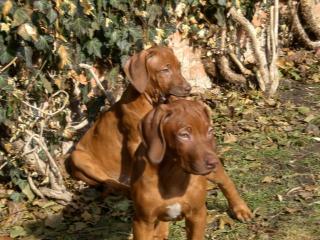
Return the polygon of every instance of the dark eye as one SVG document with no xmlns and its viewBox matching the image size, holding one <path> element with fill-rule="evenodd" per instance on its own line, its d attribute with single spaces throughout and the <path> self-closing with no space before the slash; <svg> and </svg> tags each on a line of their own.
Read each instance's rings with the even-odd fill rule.
<svg viewBox="0 0 320 240">
<path fill-rule="evenodd" d="M 187 131 L 185 130 L 178 133 L 178 138 L 182 140 L 190 140 L 191 138 L 191 134 Z"/>
<path fill-rule="evenodd" d="M 161 69 L 160 72 L 163 73 L 168 73 L 169 72 L 169 68 L 163 68 L 165 69 Z"/>
</svg>

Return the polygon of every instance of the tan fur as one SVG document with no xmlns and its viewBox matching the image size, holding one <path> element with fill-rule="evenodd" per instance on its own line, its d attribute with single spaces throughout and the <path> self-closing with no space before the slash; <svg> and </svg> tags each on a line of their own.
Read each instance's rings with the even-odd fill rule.
<svg viewBox="0 0 320 240">
<path fill-rule="evenodd" d="M 105 185 L 109 191 L 128 191 L 128 187 L 130 178 L 131 162 L 135 151 L 141 141 L 138 130 L 138 122 L 163 99 L 170 95 L 185 96 L 189 94 L 191 88 L 181 74 L 180 68 L 180 64 L 174 55 L 171 49 L 164 47 L 155 47 L 133 55 L 127 62 L 124 70 L 130 82 L 130 84 L 119 101 L 108 111 L 102 114 L 99 118 L 80 140 L 71 156 L 70 166 L 72 175 L 76 178 L 82 180 L 90 185 Z"/>
<path fill-rule="evenodd" d="M 207 180 L 216 182 L 223 191 L 229 202 L 231 208 L 240 220 L 248 220 L 252 218 L 252 213 L 238 193 L 232 181 L 225 172 L 217 156 L 215 148 L 215 141 L 211 127 L 208 111 L 202 103 L 188 100 L 178 100 L 168 104 L 159 106 L 146 115 L 141 124 L 141 133 L 143 141 L 138 148 L 132 170 L 131 185 L 132 198 L 134 202 L 135 212 L 133 227 L 134 240 L 168 239 L 168 225 L 167 221 L 185 218 L 187 235 L 189 240 L 203 240 L 206 224 L 206 208 L 205 204 Z"/>
</svg>

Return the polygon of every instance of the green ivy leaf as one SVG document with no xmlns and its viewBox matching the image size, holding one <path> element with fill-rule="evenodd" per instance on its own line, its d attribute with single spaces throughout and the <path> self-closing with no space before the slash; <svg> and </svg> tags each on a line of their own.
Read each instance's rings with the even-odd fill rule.
<svg viewBox="0 0 320 240">
<path fill-rule="evenodd" d="M 45 36 L 40 36 L 38 40 L 35 44 L 35 47 L 39 50 L 49 50 L 49 48 L 50 48 L 47 40 Z"/>
<path fill-rule="evenodd" d="M 121 11 L 126 12 L 128 11 L 128 9 L 126 5 L 124 3 L 126 2 L 122 0 L 110 0 L 110 5 L 115 8 Z"/>
<path fill-rule="evenodd" d="M 226 0 L 218 0 L 218 5 L 225 7 L 227 3 Z"/>
<path fill-rule="evenodd" d="M 5 122 L 6 118 L 6 110 L 1 107 L 0 108 L 0 123 L 1 123 Z"/>
<path fill-rule="evenodd" d="M 49 21 L 50 24 L 54 23 L 58 16 L 55 10 L 51 8 L 48 12 L 46 16 Z"/>
<path fill-rule="evenodd" d="M 20 202 L 23 201 L 24 195 L 24 194 L 17 192 L 13 192 L 9 197 L 12 201 L 16 202 Z"/>
<path fill-rule="evenodd" d="M 142 39 L 143 34 L 141 26 L 134 26 L 130 28 L 129 27 L 129 32 L 132 37 L 134 42 L 136 42 L 141 39 Z"/>
<path fill-rule="evenodd" d="M 84 18 L 77 18 L 72 24 L 72 29 L 78 37 L 80 37 L 86 34 L 87 31 L 89 27 L 89 22 Z"/>
<path fill-rule="evenodd" d="M 15 12 L 13 16 L 12 28 L 13 27 L 15 27 L 20 25 L 30 20 L 30 18 L 26 9 L 22 8 L 18 8 Z"/>
<path fill-rule="evenodd" d="M 84 104 L 88 103 L 89 100 L 88 95 L 89 92 L 88 85 L 85 85 L 85 86 L 81 88 L 81 94 L 83 103 L 86 103 Z"/>
<path fill-rule="evenodd" d="M 102 57 L 101 54 L 101 50 L 102 44 L 97 38 L 93 38 L 93 39 L 87 42 L 86 46 L 85 46 L 89 54 L 92 55 L 96 56 L 100 58 Z"/>
<path fill-rule="evenodd" d="M 294 79 L 294 80 L 298 80 L 297 81 L 301 79 L 301 77 L 296 71 L 292 70 L 290 70 L 289 73 Z"/>
<path fill-rule="evenodd" d="M 20 25 L 17 32 L 19 36 L 23 38 L 24 40 L 29 41 L 36 41 L 38 39 L 38 35 L 37 30 L 35 26 L 29 23 L 25 23 L 21 25 Z"/>
<path fill-rule="evenodd" d="M 8 63 L 12 60 L 14 56 L 7 50 L 9 49 L 7 49 L 1 53 L 0 56 L 0 63 L 3 65 Z"/>
<path fill-rule="evenodd" d="M 52 93 L 53 91 L 53 89 L 51 83 L 46 79 L 44 75 L 40 74 L 40 78 L 44 87 L 48 92 L 48 93 Z"/>
<path fill-rule="evenodd" d="M 22 192 L 26 195 L 29 201 L 32 201 L 35 197 L 35 196 L 30 187 L 27 181 L 25 180 L 20 179 L 17 184 Z"/>
<path fill-rule="evenodd" d="M 225 15 L 224 10 L 226 10 L 222 7 L 218 7 L 216 13 L 214 15 L 217 20 L 218 25 L 221 27 L 225 25 L 226 23 Z"/>
<path fill-rule="evenodd" d="M 43 13 L 45 13 L 51 6 L 51 4 L 47 1 L 40 0 L 38 1 L 34 1 L 33 5 L 34 9 L 39 11 Z"/>
<path fill-rule="evenodd" d="M 33 51 L 31 47 L 29 46 L 25 46 L 23 49 L 23 53 L 25 61 L 26 61 L 26 65 L 28 68 L 32 68 L 32 61 Z"/>
<path fill-rule="evenodd" d="M 112 31 L 110 38 L 110 44 L 111 44 L 115 43 L 119 41 L 122 35 L 121 31 L 116 29 L 117 30 Z"/>
<path fill-rule="evenodd" d="M 124 40 L 117 42 L 117 45 L 120 49 L 122 54 L 123 53 L 128 53 L 130 49 L 131 45 L 132 44 L 127 41 L 127 40 Z"/>
<path fill-rule="evenodd" d="M 115 66 L 117 67 L 112 68 L 110 72 L 109 71 L 107 79 L 111 82 L 112 85 L 116 85 L 115 84 L 118 78 L 119 72 L 119 66 Z"/>
<path fill-rule="evenodd" d="M 119 201 L 113 205 L 113 208 L 119 211 L 128 211 L 128 210 L 130 207 L 130 202 L 127 200 L 123 200 Z"/>
<path fill-rule="evenodd" d="M 153 26 L 154 25 L 154 21 L 160 16 L 162 15 L 162 10 L 161 6 L 156 4 L 151 4 L 153 5 L 148 6 L 146 10 L 149 14 L 148 24 L 149 26 Z"/>
<path fill-rule="evenodd" d="M 23 227 L 19 226 L 15 226 L 11 228 L 10 231 L 10 237 L 13 238 L 22 237 L 27 235 L 27 233 Z"/>
<path fill-rule="evenodd" d="M 5 88 L 8 84 L 7 80 L 3 77 L 1 75 L 0 77 L 0 89 L 1 89 Z"/>
</svg>

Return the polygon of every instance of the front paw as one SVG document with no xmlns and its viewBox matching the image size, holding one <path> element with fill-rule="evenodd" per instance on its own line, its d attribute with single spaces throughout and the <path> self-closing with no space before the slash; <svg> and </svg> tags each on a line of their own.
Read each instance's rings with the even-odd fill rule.
<svg viewBox="0 0 320 240">
<path fill-rule="evenodd" d="M 254 216 L 253 214 L 247 205 L 244 201 L 242 201 L 232 205 L 231 208 L 232 211 L 236 218 L 242 222 L 250 221 Z"/>
</svg>

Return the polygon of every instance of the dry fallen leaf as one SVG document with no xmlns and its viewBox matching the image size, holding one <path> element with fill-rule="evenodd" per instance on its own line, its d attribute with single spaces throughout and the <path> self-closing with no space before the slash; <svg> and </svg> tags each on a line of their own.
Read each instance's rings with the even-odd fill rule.
<svg viewBox="0 0 320 240">
<path fill-rule="evenodd" d="M 271 183 L 275 181 L 277 179 L 271 176 L 267 176 L 263 178 L 262 183 Z"/>
<path fill-rule="evenodd" d="M 226 133 L 224 136 L 224 141 L 223 139 L 224 143 L 233 143 L 237 142 L 237 137 L 234 135 L 230 133 Z"/>
</svg>

